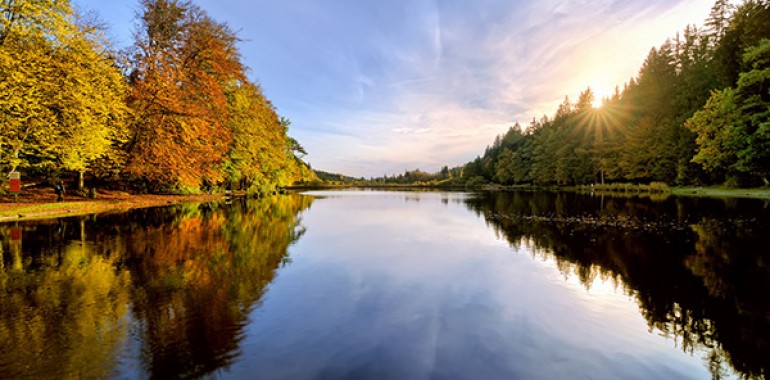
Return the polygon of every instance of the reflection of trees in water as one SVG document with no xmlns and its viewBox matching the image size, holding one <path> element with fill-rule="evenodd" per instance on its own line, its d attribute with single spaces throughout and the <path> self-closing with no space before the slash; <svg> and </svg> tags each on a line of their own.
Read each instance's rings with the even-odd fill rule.
<svg viewBox="0 0 770 380">
<path fill-rule="evenodd" d="M 684 264 L 701 282 L 707 290 L 710 297 L 718 301 L 733 319 L 724 318 L 725 322 L 719 325 L 720 330 L 716 330 L 716 338 L 726 354 L 726 358 L 740 372 L 756 375 L 761 372 L 766 376 L 770 375 L 770 291 L 770 252 L 767 248 L 767 221 L 761 229 L 751 225 L 737 224 L 717 224 L 712 221 L 705 221 L 692 227 L 698 238 L 695 245 L 695 252 L 684 260 Z"/>
<path fill-rule="evenodd" d="M 710 353 L 705 359 L 715 379 L 721 377 L 729 365 L 743 376 L 761 378 L 770 374 L 770 271 L 770 255 L 766 244 L 770 223 L 759 201 L 746 202 L 671 198 L 662 202 L 634 199 L 604 199 L 568 194 L 518 193 L 484 194 L 467 201 L 469 208 L 479 214 L 513 245 L 529 245 L 537 256 L 552 257 L 564 275 L 576 275 L 587 288 L 596 277 L 613 279 L 623 286 L 625 293 L 634 295 L 651 329 L 656 329 L 674 339 L 686 353 L 702 347 Z"/>
<path fill-rule="evenodd" d="M 112 374 L 114 360 L 118 349 L 126 341 L 127 325 L 124 320 L 129 300 L 130 275 L 126 270 L 114 270 L 118 257 L 111 254 L 99 255 L 97 247 L 81 238 L 82 224 L 74 221 L 65 226 L 57 223 L 47 225 L 44 238 L 51 239 L 45 244 L 31 243 L 21 248 L 21 227 L 14 231 L 17 236 L 10 238 L 14 227 L 0 226 L 0 232 L 5 252 L 0 262 L 13 263 L 0 267 L 0 378 L 15 378 L 22 377 L 105 378 Z"/>
<path fill-rule="evenodd" d="M 310 205 L 310 197 L 292 196 L 246 201 L 234 204 L 235 212 L 214 207 L 203 207 L 174 222 L 155 227 L 140 227 L 125 236 L 130 237 L 128 256 L 132 273 L 144 285 L 135 287 L 134 312 L 144 325 L 142 341 L 148 371 L 155 377 L 196 377 L 229 365 L 237 351 L 250 310 L 261 297 L 282 261 L 287 257 L 287 248 L 296 239 L 297 213 Z"/>
<path fill-rule="evenodd" d="M 21 260 L 10 254 L 15 249 L 8 228 L 0 226 L 6 251 L 2 261 L 6 263 L 0 270 L 0 347 L 20 347 L 11 355 L 0 358 L 0 377 L 36 374 L 96 378 L 109 376 L 124 344 L 128 328 L 137 328 L 141 345 L 141 359 L 150 377 L 198 377 L 230 365 L 237 352 L 249 312 L 257 303 L 280 265 L 288 260 L 287 247 L 302 235 L 297 214 L 311 205 L 312 198 L 297 195 L 236 202 L 231 205 L 203 204 L 139 210 L 129 213 L 86 219 L 27 225 L 22 249 L 18 249 Z M 128 304 L 137 325 L 128 326 Z"/>
</svg>

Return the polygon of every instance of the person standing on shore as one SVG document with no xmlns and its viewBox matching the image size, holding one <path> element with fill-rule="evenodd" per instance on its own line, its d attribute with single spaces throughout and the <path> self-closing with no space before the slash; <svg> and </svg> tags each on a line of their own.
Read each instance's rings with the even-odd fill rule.
<svg viewBox="0 0 770 380">
<path fill-rule="evenodd" d="M 54 189 L 55 193 L 57 196 L 57 202 L 62 201 L 63 201 L 63 195 L 65 191 L 63 181 L 59 181 L 54 185 Z"/>
</svg>

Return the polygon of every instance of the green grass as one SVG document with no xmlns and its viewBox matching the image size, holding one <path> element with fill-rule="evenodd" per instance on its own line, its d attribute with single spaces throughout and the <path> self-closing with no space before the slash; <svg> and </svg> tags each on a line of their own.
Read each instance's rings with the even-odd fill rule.
<svg viewBox="0 0 770 380">
<path fill-rule="evenodd" d="M 670 188 L 665 183 L 659 182 L 652 182 L 648 184 L 621 183 L 617 183 L 586 185 L 579 185 L 574 188 L 579 192 L 618 193 L 646 194 L 653 193 L 670 193 Z"/>
<path fill-rule="evenodd" d="M 677 187 L 672 189 L 672 194 L 677 196 L 692 197 L 732 198 L 749 198 L 770 199 L 770 189 L 764 188 L 742 189 L 737 188 L 715 187 Z"/>
</svg>

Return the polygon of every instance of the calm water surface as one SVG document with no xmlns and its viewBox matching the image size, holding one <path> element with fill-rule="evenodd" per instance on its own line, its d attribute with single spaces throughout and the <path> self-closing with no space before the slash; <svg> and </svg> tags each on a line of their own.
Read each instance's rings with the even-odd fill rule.
<svg viewBox="0 0 770 380">
<path fill-rule="evenodd" d="M 0 378 L 107 378 L 424 379 L 653 379 L 764 378 L 770 374 L 770 204 L 762 200 L 628 199 L 549 193 L 456 193 L 345 191 L 319 192 L 221 204 L 189 205 L 139 210 L 128 213 L 0 225 Z"/>
</svg>

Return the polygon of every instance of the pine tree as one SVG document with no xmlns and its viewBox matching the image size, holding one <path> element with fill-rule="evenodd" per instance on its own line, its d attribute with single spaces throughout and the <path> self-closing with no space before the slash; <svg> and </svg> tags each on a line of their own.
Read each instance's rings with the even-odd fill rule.
<svg viewBox="0 0 770 380">
<path fill-rule="evenodd" d="M 711 42 L 715 44 L 721 40 L 725 33 L 725 31 L 730 22 L 732 7 L 728 0 L 716 0 L 711 9 L 710 15 L 706 20 L 705 24 L 710 34 L 713 38 Z"/>
</svg>

